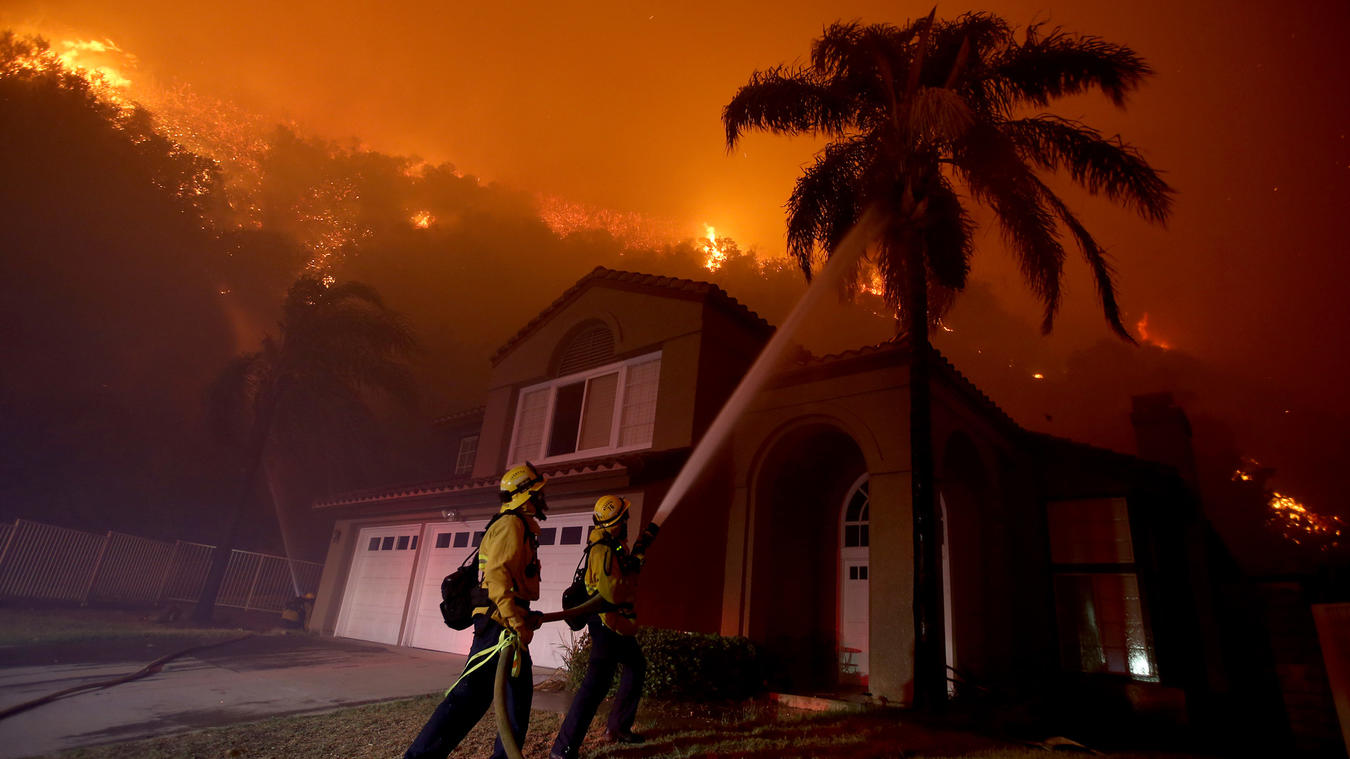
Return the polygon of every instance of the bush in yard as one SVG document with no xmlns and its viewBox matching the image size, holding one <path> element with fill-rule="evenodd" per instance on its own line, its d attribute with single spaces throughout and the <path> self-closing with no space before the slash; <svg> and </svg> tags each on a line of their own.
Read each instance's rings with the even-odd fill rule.
<svg viewBox="0 0 1350 759">
<path fill-rule="evenodd" d="M 636 636 L 646 658 L 647 667 L 643 696 L 662 699 L 686 701 L 742 700 L 759 694 L 763 689 L 763 655 L 756 645 L 745 637 L 731 637 L 643 627 Z M 584 677 L 589 662 L 591 649 L 589 635 L 583 635 L 565 656 L 568 690 L 576 690 Z"/>
</svg>

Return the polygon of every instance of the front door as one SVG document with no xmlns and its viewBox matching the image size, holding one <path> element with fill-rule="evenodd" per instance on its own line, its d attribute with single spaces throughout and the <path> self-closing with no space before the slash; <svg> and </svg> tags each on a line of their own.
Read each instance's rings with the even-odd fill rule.
<svg viewBox="0 0 1350 759">
<path fill-rule="evenodd" d="M 866 684 L 868 672 L 869 628 L 869 501 L 867 476 L 863 475 L 851 487 L 841 509 L 841 547 L 838 639 L 839 643 L 838 663 L 841 682 Z"/>
</svg>

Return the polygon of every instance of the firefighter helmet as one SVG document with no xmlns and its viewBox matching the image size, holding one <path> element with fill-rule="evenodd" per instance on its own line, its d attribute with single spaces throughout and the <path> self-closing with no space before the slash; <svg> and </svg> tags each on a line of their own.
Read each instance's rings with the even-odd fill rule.
<svg viewBox="0 0 1350 759">
<path fill-rule="evenodd" d="M 503 511 L 524 507 L 532 502 L 535 504 L 534 514 L 542 518 L 545 508 L 543 494 L 539 492 L 545 485 L 545 479 L 531 463 L 526 462 L 507 471 L 500 480 L 499 493 Z"/>
<path fill-rule="evenodd" d="M 610 528 L 617 524 L 628 516 L 630 503 L 627 499 L 613 495 L 605 495 L 598 499 L 595 505 L 593 520 L 595 525 L 602 528 Z"/>
</svg>

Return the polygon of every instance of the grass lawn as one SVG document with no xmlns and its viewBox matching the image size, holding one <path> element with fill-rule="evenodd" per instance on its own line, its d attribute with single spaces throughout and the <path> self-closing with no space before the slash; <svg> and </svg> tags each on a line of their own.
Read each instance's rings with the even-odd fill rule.
<svg viewBox="0 0 1350 759">
<path fill-rule="evenodd" d="M 162 636 L 180 636 L 187 634 L 203 637 L 223 637 L 239 635 L 239 630 L 224 624 L 210 628 L 191 627 L 181 618 L 172 623 L 157 621 L 164 612 L 156 609 L 127 610 L 119 609 L 43 608 L 11 607 L 0 607 L 0 646 L 20 646 L 38 644 L 56 644 Z"/>
<path fill-rule="evenodd" d="M 644 759 L 658 757 L 819 757 L 831 759 L 864 759 L 886 757 L 967 757 L 971 759 L 1041 759 L 1051 754 L 1042 749 L 1013 745 L 966 733 L 924 727 L 899 710 L 848 714 L 805 712 L 756 703 L 719 707 L 655 703 L 644 703 L 635 728 L 648 736 L 648 743 L 636 747 L 602 742 L 603 707 L 581 756 L 596 759 Z M 440 698 L 434 695 L 415 699 L 387 702 L 314 715 L 273 719 L 158 738 L 70 751 L 57 755 L 61 759 L 168 759 L 173 758 L 326 759 L 400 756 Z M 546 757 L 562 717 L 556 713 L 535 711 L 523 752 L 526 757 Z M 483 757 L 491 754 L 496 725 L 488 714 L 451 756 L 456 758 Z M 1178 754 L 1109 754 L 1120 759 L 1157 759 L 1185 756 Z"/>
</svg>

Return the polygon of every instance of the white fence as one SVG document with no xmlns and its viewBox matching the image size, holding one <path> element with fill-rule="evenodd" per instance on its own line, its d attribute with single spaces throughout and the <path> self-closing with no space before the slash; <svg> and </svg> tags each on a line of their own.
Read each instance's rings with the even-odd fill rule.
<svg viewBox="0 0 1350 759">
<path fill-rule="evenodd" d="M 214 547 L 185 541 L 165 542 L 110 531 L 101 535 L 19 519 L 12 524 L 0 524 L 0 598 L 22 598 L 87 603 L 93 601 L 152 603 L 164 601 L 196 602 L 204 585 Z M 322 564 L 235 549 L 232 553 L 217 601 L 217 606 L 278 611 L 294 596 L 317 590 Z"/>
</svg>

